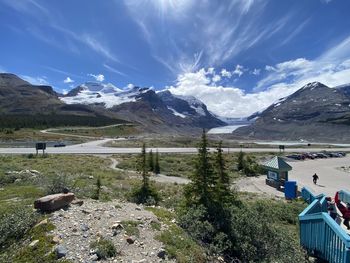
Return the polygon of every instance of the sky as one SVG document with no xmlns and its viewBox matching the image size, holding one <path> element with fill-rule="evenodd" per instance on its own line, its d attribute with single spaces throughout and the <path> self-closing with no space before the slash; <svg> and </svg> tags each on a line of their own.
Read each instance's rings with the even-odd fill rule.
<svg viewBox="0 0 350 263">
<path fill-rule="evenodd" d="M 157 90 L 166 89 L 177 95 L 194 96 L 202 100 L 214 114 L 227 117 L 243 117 L 265 108 L 280 98 L 289 95 L 309 82 L 319 81 L 332 87 L 350 82 L 350 0 L 310 0 L 306 1 L 284 0 L 91 0 L 20 0 L 0 0 L 0 72 L 14 73 L 34 84 L 52 85 L 58 92 L 65 92 L 87 81 L 111 83 L 120 88 L 124 88 L 131 84 L 142 87 L 152 87 Z"/>
</svg>

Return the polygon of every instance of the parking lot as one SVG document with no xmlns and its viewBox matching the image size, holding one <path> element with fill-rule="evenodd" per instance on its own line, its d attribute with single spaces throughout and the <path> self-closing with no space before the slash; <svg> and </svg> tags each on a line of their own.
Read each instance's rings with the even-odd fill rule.
<svg viewBox="0 0 350 263">
<path fill-rule="evenodd" d="M 316 194 L 324 193 L 325 194 L 334 197 L 336 191 L 342 190 L 346 190 L 350 191 L 350 154 L 344 157 L 336 157 L 320 158 L 300 160 L 287 159 L 287 162 L 294 168 L 289 173 L 289 180 L 293 181 L 297 181 L 299 191 L 302 187 L 306 186 Z M 267 195 L 283 197 L 283 193 L 276 190 L 276 189 L 265 184 L 266 175 L 257 177 L 243 178 L 236 183 L 236 187 L 241 191 L 244 191 L 269 194 Z M 313 184 L 312 177 L 315 172 L 319 177 L 317 184 Z"/>
</svg>

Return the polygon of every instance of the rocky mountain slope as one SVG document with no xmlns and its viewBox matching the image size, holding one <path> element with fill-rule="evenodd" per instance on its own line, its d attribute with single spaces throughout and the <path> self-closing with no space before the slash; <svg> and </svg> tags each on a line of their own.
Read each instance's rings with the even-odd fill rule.
<svg viewBox="0 0 350 263">
<path fill-rule="evenodd" d="M 262 139 L 290 140 L 331 141 L 346 141 L 350 139 L 350 95 L 348 86 L 344 86 L 336 88 L 331 88 L 319 82 L 314 82 L 306 85 L 291 95 L 276 102 L 260 113 L 254 114 L 251 118 L 257 119 L 254 123 L 248 126 L 240 128 L 234 131 L 234 135 L 243 136 L 247 136 L 251 138 Z"/>
<path fill-rule="evenodd" d="M 49 86 L 45 86 L 33 85 L 25 81 L 13 74 L 1 73 L 0 76 L 0 119 L 1 127 L 25 127 L 48 126 L 75 125 L 88 125 L 97 126 L 125 122 L 116 115 L 107 111 L 102 107 L 95 107 L 79 104 L 67 104 L 61 101 L 58 94 Z"/>
<path fill-rule="evenodd" d="M 78 125 L 100 126 L 128 121 L 139 125 L 144 132 L 168 132 L 173 133 L 186 132 L 197 132 L 203 128 L 207 129 L 226 124 L 210 113 L 202 102 L 191 97 L 185 98 L 177 97 L 166 91 L 156 93 L 153 89 L 147 88 L 132 87 L 122 90 L 111 84 L 88 82 L 73 89 L 66 95 L 57 94 L 50 86 L 39 86 L 30 84 L 13 74 L 3 73 L 0 77 L 0 116 L 3 127 L 18 127 Z"/>
<path fill-rule="evenodd" d="M 108 110 L 117 114 L 127 120 L 141 124 L 146 130 L 154 132 L 173 132 L 185 131 L 189 132 L 203 128 L 207 129 L 226 124 L 212 115 L 204 104 L 198 100 L 192 97 L 185 97 L 175 96 L 168 91 L 156 92 L 150 88 L 131 87 L 122 91 L 111 84 L 93 83 L 89 82 L 81 85 L 71 91 L 60 100 L 68 104 L 75 103 L 104 106 Z"/>
</svg>

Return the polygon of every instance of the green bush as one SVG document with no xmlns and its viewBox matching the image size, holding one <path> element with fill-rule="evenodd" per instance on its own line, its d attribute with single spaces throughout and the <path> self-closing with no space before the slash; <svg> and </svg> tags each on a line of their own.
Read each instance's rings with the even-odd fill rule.
<svg viewBox="0 0 350 263">
<path fill-rule="evenodd" d="M 134 188 L 129 196 L 129 201 L 139 204 L 153 205 L 157 205 L 160 200 L 160 198 L 159 194 L 155 188 L 151 186 L 145 187 L 142 184 L 142 186 Z"/>
<path fill-rule="evenodd" d="M 59 173 L 54 177 L 53 177 L 49 183 L 48 183 L 46 191 L 48 195 L 49 194 L 66 193 L 72 190 L 72 182 L 68 175 L 66 174 Z"/>
<path fill-rule="evenodd" d="M 30 208 L 20 206 L 22 207 L 14 207 L 10 210 L 0 216 L 0 251 L 12 242 L 18 240 L 24 236 L 27 232 L 37 221 L 39 217 L 39 214 L 35 212 Z"/>
<path fill-rule="evenodd" d="M 115 257 L 117 254 L 117 250 L 112 241 L 108 239 L 102 238 L 90 244 L 90 248 L 96 251 L 96 255 L 97 255 L 99 259 L 107 259 L 113 257 Z"/>
</svg>

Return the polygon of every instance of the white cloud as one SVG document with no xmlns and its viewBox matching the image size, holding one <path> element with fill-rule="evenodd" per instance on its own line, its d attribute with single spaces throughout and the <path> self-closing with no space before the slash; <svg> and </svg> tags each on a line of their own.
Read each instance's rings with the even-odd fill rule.
<svg viewBox="0 0 350 263">
<path fill-rule="evenodd" d="M 305 58 L 298 58 L 294 60 L 285 61 L 272 66 L 268 64 L 265 68 L 267 72 L 266 76 L 258 82 L 254 90 L 256 91 L 263 90 L 272 86 L 281 85 L 283 86 L 288 85 L 288 86 L 297 85 L 300 87 L 310 82 L 317 81 L 321 82 L 331 87 L 346 83 L 350 83 L 350 36 L 349 36 L 322 54 L 317 58 L 313 60 L 309 60 Z"/>
<path fill-rule="evenodd" d="M 211 80 L 207 70 L 203 68 L 198 71 L 191 73 L 186 73 L 179 75 L 176 85 L 171 87 L 168 87 L 171 92 L 178 95 L 190 96 L 194 96 L 204 102 L 210 111 L 220 116 L 229 117 L 243 117 L 248 116 L 259 110 L 267 107 L 272 103 L 282 97 L 291 94 L 291 88 L 287 86 L 281 86 L 272 88 L 266 91 L 255 93 L 246 93 L 241 89 L 231 86 L 226 87 L 213 85 L 210 80 Z"/>
<path fill-rule="evenodd" d="M 34 85 L 49 85 L 49 82 L 48 82 L 46 77 L 44 76 L 40 76 L 36 77 L 25 75 L 21 75 L 20 77 L 25 80 Z"/>
<path fill-rule="evenodd" d="M 257 76 L 260 75 L 261 69 L 258 69 L 256 68 L 250 73 Z"/>
<path fill-rule="evenodd" d="M 62 89 L 62 94 L 65 95 L 69 92 L 68 91 L 67 89 Z"/>
<path fill-rule="evenodd" d="M 266 67 L 268 75 L 259 82 L 265 89 L 258 89 L 251 93 L 247 93 L 242 89 L 232 86 L 225 87 L 211 82 L 211 77 L 210 72 L 215 72 L 215 69 L 207 70 L 203 68 L 196 72 L 180 74 L 177 79 L 176 85 L 168 87 L 171 92 L 177 95 L 194 96 L 201 100 L 207 105 L 208 109 L 219 116 L 228 117 L 246 117 L 257 111 L 262 110 L 281 98 L 289 95 L 308 83 L 318 81 L 323 83 L 328 86 L 333 87 L 350 82 L 350 54 L 349 59 L 341 60 L 336 63 L 325 63 L 323 57 L 314 61 L 310 61 L 304 58 L 287 61 L 271 66 Z M 254 70 L 256 74 L 260 70 Z M 342 54 L 337 47 L 336 50 Z"/>
<path fill-rule="evenodd" d="M 212 79 L 212 83 L 213 81 L 215 83 L 220 81 L 221 79 L 220 75 L 214 75 Z"/>
<path fill-rule="evenodd" d="M 0 64 L 0 73 L 5 73 L 6 71 Z"/>
<path fill-rule="evenodd" d="M 104 75 L 100 74 L 97 75 L 93 74 L 89 74 L 87 75 L 93 77 L 96 81 L 103 82 L 105 79 Z"/>
<path fill-rule="evenodd" d="M 238 77 L 239 77 L 244 74 L 244 72 L 246 69 L 242 66 L 238 64 L 235 69 L 232 73 L 234 75 L 238 75 Z"/>
<path fill-rule="evenodd" d="M 67 83 L 72 83 L 75 81 L 73 80 L 69 77 L 68 77 L 62 82 Z"/>
<path fill-rule="evenodd" d="M 222 69 L 221 72 L 221 76 L 224 77 L 231 78 L 232 77 L 232 73 L 226 70 L 227 69 Z"/>
</svg>

